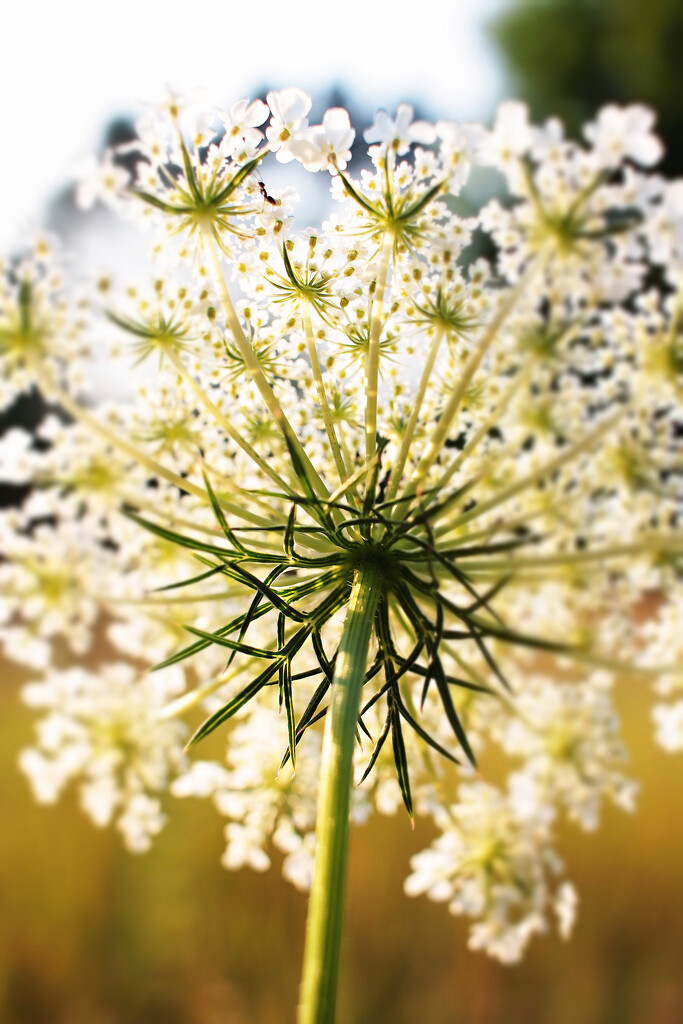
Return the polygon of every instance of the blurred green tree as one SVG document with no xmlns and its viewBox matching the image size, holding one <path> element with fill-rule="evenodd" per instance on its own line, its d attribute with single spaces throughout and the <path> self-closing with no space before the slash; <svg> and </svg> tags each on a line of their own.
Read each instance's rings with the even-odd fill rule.
<svg viewBox="0 0 683 1024">
<path fill-rule="evenodd" d="M 555 114 L 562 117 L 572 135 L 602 104 L 643 102 L 657 110 L 659 131 L 668 149 L 662 168 L 669 174 L 683 174 L 683 105 L 681 101 L 681 65 L 683 61 L 683 3 L 679 0 L 569 0 L 509 0 L 501 12 L 490 21 L 487 28 L 507 61 L 512 86 L 530 105 L 536 120 Z"/>
</svg>

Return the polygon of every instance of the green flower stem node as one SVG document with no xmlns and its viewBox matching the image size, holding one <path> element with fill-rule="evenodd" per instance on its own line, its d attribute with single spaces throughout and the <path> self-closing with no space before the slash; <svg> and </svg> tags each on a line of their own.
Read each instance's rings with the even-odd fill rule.
<svg viewBox="0 0 683 1024">
<path fill-rule="evenodd" d="M 355 736 L 362 689 L 367 666 L 374 617 L 382 587 L 380 568 L 371 561 L 356 569 L 342 637 L 338 651 L 329 707 L 326 716 L 317 817 L 315 867 L 306 930 L 300 1007 L 297 1020 L 298 1024 L 333 1024 L 341 945 L 348 849 L 349 815 Z"/>
</svg>

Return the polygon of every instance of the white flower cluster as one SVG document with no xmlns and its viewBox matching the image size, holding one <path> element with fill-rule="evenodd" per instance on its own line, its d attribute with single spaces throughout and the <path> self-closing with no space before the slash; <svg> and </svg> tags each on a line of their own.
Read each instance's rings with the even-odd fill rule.
<svg viewBox="0 0 683 1024">
<path fill-rule="evenodd" d="M 652 710 L 652 716 L 655 724 L 657 741 L 664 750 L 671 752 L 683 752 L 683 676 L 671 674 L 661 677 L 655 684 L 656 692 L 662 697 L 675 699 L 655 704 Z M 665 657 L 673 663 L 683 664 L 683 598 L 679 590 L 669 602 L 661 605 L 656 616 L 644 624 L 644 631 L 648 642 L 646 651 L 651 651 L 655 657 L 661 658 Z"/>
<path fill-rule="evenodd" d="M 518 693 L 515 716 L 505 720 L 500 743 L 506 753 L 526 759 L 523 770 L 515 775 L 517 806 L 520 817 L 525 817 L 525 806 L 533 816 L 545 806 L 551 814 L 555 806 L 564 807 L 569 818 L 588 831 L 598 828 L 601 800 L 606 796 L 627 812 L 635 809 L 636 786 L 614 767 L 627 759 L 626 751 L 619 738 L 619 722 L 600 674 L 596 673 L 583 679 L 581 687 L 574 682 L 555 682 L 543 677 L 527 677 L 514 687 Z"/>
<path fill-rule="evenodd" d="M 470 932 L 469 948 L 484 950 L 504 963 L 518 962 L 531 936 L 546 931 L 550 910 L 556 914 L 561 937 L 569 938 L 574 921 L 577 898 L 573 885 L 565 881 L 553 889 L 549 881 L 562 870 L 562 864 L 551 848 L 547 823 L 541 818 L 520 817 L 514 807 L 514 797 L 480 781 L 459 787 L 457 803 L 440 811 L 442 834 L 431 847 L 412 858 L 413 873 L 406 879 L 405 892 L 412 896 L 424 893 L 432 900 L 447 902 L 451 913 L 477 919 Z"/>
<path fill-rule="evenodd" d="M 270 867 L 270 859 L 265 848 L 271 840 L 285 855 L 282 874 L 298 888 L 306 890 L 310 887 L 313 857 L 317 783 L 320 763 L 319 750 L 309 751 L 294 775 L 288 771 L 274 772 L 286 745 L 286 730 L 273 728 L 272 709 L 261 707 L 253 709 L 247 720 L 232 730 L 227 756 L 227 768 L 212 762 L 195 761 L 187 773 L 178 778 L 171 788 L 175 796 L 211 797 L 219 813 L 230 819 L 225 829 L 226 849 L 221 862 L 232 870 L 246 866 L 261 872 Z"/>
<path fill-rule="evenodd" d="M 271 843 L 284 854 L 284 873 L 299 889 L 310 885 L 320 756 L 319 722 L 327 709 L 353 571 L 372 560 L 384 587 L 373 625 L 356 754 L 354 820 L 406 807 L 434 818 L 442 836 L 414 860 L 405 891 L 426 894 L 474 920 L 469 945 L 511 963 L 555 913 L 563 936 L 570 932 L 577 898 L 554 851 L 553 824 L 561 813 L 585 829 L 596 828 L 604 799 L 631 811 L 636 787 L 626 776 L 610 684 L 626 666 L 657 678 L 656 731 L 665 750 L 682 750 L 683 572 L 683 185 L 647 173 L 662 153 L 650 110 L 607 106 L 585 130 L 587 146 L 567 139 L 558 121 L 535 127 L 522 104 L 503 104 L 492 127 L 414 121 L 410 105 L 379 114 L 365 133 L 369 161 L 355 174 L 352 129 L 346 110 L 327 110 L 320 125 L 309 125 L 310 97 L 294 87 L 217 113 L 174 98 L 138 121 L 135 141 L 110 152 L 78 187 L 84 206 L 100 200 L 151 231 L 149 281 L 100 280 L 87 302 L 63 280 L 57 243 L 42 237 L 0 266 L 0 406 L 35 386 L 55 410 L 33 435 L 15 428 L 0 439 L 3 481 L 32 489 L 19 507 L 0 514 L 0 641 L 5 655 L 41 674 L 25 690 L 25 701 L 41 712 L 35 744 L 20 759 L 39 800 L 52 802 L 72 779 L 80 786 L 82 807 L 99 826 L 114 820 L 132 850 L 144 850 L 163 825 L 168 797 L 209 797 L 226 821 L 225 867 L 268 868 Z M 85 406 L 88 345 L 95 324 L 126 368 L 153 357 L 157 378 L 140 380 L 134 401 Z M 295 227 L 296 192 L 267 184 L 269 156 L 330 174 L 332 210 L 321 227 Z M 501 196 L 463 218 L 452 203 L 479 163 L 501 172 Z M 467 764 L 494 744 L 517 761 L 505 789 L 472 780 Z M 226 761 L 188 760 L 183 715 L 203 734 L 221 724 L 227 734 Z M 645 594 L 653 607 L 645 617 L 632 611 Z M 482 236 L 496 256 L 477 259 Z"/>
<path fill-rule="evenodd" d="M 162 683 L 159 677 L 146 675 L 139 677 L 131 664 L 110 662 L 94 672 L 81 668 L 52 671 L 46 680 L 26 685 L 23 692 L 25 703 L 46 713 L 39 723 L 37 746 L 22 752 L 21 767 L 30 778 L 37 800 L 46 803 L 54 803 L 64 786 L 73 778 L 83 778 L 80 793 L 82 807 L 94 823 L 102 828 L 114 818 L 130 850 L 138 852 L 146 851 L 165 821 L 157 794 L 166 788 L 170 766 L 179 767 L 178 744 L 186 732 L 181 722 L 159 722 L 157 712 L 182 685 L 182 673 L 168 671 Z"/>
</svg>

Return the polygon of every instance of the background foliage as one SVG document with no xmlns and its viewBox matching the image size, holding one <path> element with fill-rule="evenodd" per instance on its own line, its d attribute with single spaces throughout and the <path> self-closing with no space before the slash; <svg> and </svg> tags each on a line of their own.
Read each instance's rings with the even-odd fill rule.
<svg viewBox="0 0 683 1024">
<path fill-rule="evenodd" d="M 591 119 L 597 107 L 609 103 L 645 102 L 658 112 L 658 132 L 665 141 L 667 152 L 661 169 L 670 176 L 683 174 L 683 106 L 681 102 L 681 56 L 683 52 L 683 5 L 677 0 L 550 0 L 510 0 L 488 27 L 506 62 L 511 81 L 511 91 L 530 103 L 534 119 L 561 116 L 574 136 L 582 123 Z"/>
</svg>

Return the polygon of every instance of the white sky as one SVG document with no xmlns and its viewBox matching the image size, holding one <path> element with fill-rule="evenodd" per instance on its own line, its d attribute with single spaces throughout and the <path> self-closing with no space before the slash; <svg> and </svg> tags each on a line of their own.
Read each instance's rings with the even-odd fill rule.
<svg viewBox="0 0 683 1024">
<path fill-rule="evenodd" d="M 97 150 L 107 118 L 122 113 L 135 113 L 137 102 L 161 96 L 166 83 L 178 90 L 207 86 L 214 105 L 226 105 L 267 83 L 276 87 L 298 85 L 313 93 L 336 83 L 369 108 L 393 107 L 401 100 L 419 100 L 436 116 L 466 119 L 487 116 L 501 91 L 500 70 L 481 30 L 481 21 L 501 5 L 501 0 L 394 0 L 393 4 L 375 0 L 111 0 L 7 0 L 2 18 L 3 58 L 0 64 L 0 243 L 16 242 L 22 229 L 39 221 L 42 204 L 68 179 L 79 160 Z"/>
</svg>

